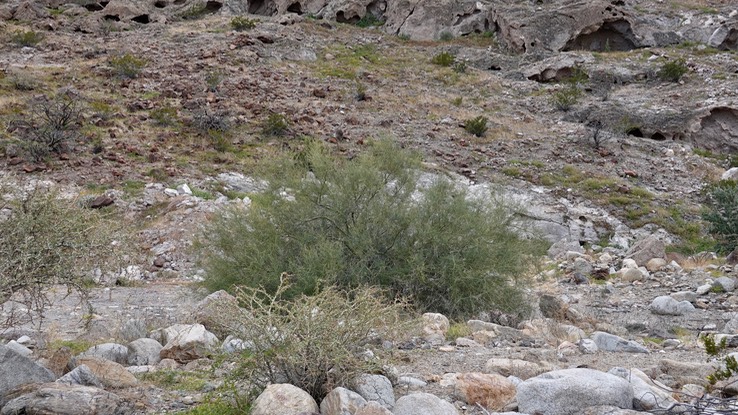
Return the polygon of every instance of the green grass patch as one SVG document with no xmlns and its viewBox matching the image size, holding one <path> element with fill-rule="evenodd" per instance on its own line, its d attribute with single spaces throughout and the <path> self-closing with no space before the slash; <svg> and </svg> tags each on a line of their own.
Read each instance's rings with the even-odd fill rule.
<svg viewBox="0 0 738 415">
<path fill-rule="evenodd" d="M 195 372 L 164 369 L 145 373 L 140 375 L 139 379 L 143 381 L 148 382 L 161 388 L 171 390 L 200 391 L 205 387 L 208 378 L 207 374 L 200 372 Z"/>
</svg>

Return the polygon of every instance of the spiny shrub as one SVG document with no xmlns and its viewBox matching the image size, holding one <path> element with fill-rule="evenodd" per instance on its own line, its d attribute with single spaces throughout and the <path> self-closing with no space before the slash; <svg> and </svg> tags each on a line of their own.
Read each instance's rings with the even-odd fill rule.
<svg viewBox="0 0 738 415">
<path fill-rule="evenodd" d="M 109 63 L 115 75 L 122 78 L 128 78 L 130 79 L 137 78 L 146 65 L 146 61 L 129 53 L 128 53 L 110 58 Z"/>
<path fill-rule="evenodd" d="M 283 135 L 288 131 L 289 127 L 289 121 L 283 114 L 275 113 L 271 113 L 264 121 L 262 125 L 262 131 L 264 135 L 271 136 L 279 136 Z"/>
<path fill-rule="evenodd" d="M 28 191 L 19 190 L 18 184 L 5 180 L 0 182 L 0 310 L 5 302 L 12 297 L 23 304 L 28 312 L 41 312 L 49 303 L 47 296 L 51 287 L 61 285 L 72 291 L 85 293 L 90 284 L 89 279 L 94 267 L 106 272 L 116 266 L 113 242 L 117 236 L 114 229 L 118 229 L 108 217 L 98 211 L 83 208 L 74 200 L 61 199 L 57 192 L 36 187 Z M 11 316 L 8 321 L 0 321 L 0 328 L 13 323 Z M 12 316 L 12 310 L 6 310 L 7 314 Z"/>
<path fill-rule="evenodd" d="M 709 224 L 709 232 L 713 235 L 717 242 L 717 246 L 720 252 L 729 253 L 738 246 L 738 183 L 734 181 L 721 181 L 710 190 L 707 203 L 710 209 L 702 216 Z"/>
<path fill-rule="evenodd" d="M 299 153 L 263 162 L 260 167 L 270 187 L 264 193 L 253 195 L 250 209 L 232 208 L 220 212 L 198 238 L 201 264 L 206 270 L 205 286 L 212 290 L 229 289 L 236 285 L 263 287 L 269 292 L 277 290 L 280 274 L 288 272 L 294 285 L 285 293 L 286 298 L 319 292 L 321 286 L 330 285 L 346 288 L 364 285 L 375 285 L 387 288 L 390 295 L 408 296 L 417 308 L 457 316 L 494 308 L 512 314 L 527 311 L 527 303 L 517 280 L 525 274 L 543 244 L 520 236 L 527 228 L 519 209 L 494 194 L 475 197 L 449 179 L 437 176 L 431 183 L 419 180 L 419 159 L 386 140 L 372 144 L 363 154 L 349 161 L 330 156 L 323 144 L 311 142 Z"/>
<path fill-rule="evenodd" d="M 255 389 L 251 391 L 254 395 L 270 383 L 289 383 L 307 391 L 319 402 L 333 387 L 346 386 L 360 374 L 375 372 L 381 368 L 381 360 L 368 360 L 358 353 L 371 339 L 394 340 L 413 326 L 401 317 L 407 310 L 404 302 L 385 302 L 383 293 L 375 288 L 356 288 L 346 292 L 335 287 L 326 287 L 314 296 L 299 296 L 288 299 L 284 295 L 290 290 L 286 280 L 293 277 L 284 276 L 273 294 L 258 288 L 245 287 L 236 291 L 237 300 L 244 308 L 224 303 L 216 304 L 214 324 L 219 331 L 231 333 L 240 338 L 249 340 L 251 346 L 237 358 L 239 376 L 247 380 Z"/>
<path fill-rule="evenodd" d="M 29 102 L 29 112 L 24 119 L 19 121 L 21 145 L 29 158 L 35 161 L 41 161 L 51 153 L 60 153 L 67 149 L 69 144 L 78 137 L 79 124 L 81 119 L 81 109 L 78 99 L 64 94 L 60 94 L 52 98 L 43 97 Z"/>
<path fill-rule="evenodd" d="M 17 45 L 25 47 L 31 47 L 35 46 L 42 41 L 46 36 L 42 33 L 31 30 L 25 31 L 21 31 L 19 30 L 12 33 L 10 37 L 11 38 L 11 42 Z"/>
<path fill-rule="evenodd" d="M 689 70 L 686 64 L 685 59 L 681 58 L 673 61 L 666 62 L 662 65 L 656 75 L 663 81 L 670 82 L 678 82 Z"/>
<path fill-rule="evenodd" d="M 242 16 L 237 16 L 230 20 L 230 25 L 233 30 L 238 31 L 244 31 L 252 29 L 256 27 L 258 20 L 252 19 Z"/>
<path fill-rule="evenodd" d="M 474 118 L 466 120 L 464 124 L 464 129 L 469 133 L 474 135 L 478 137 L 482 137 L 486 132 L 488 128 L 487 124 L 488 120 L 485 116 L 479 116 Z"/>
<path fill-rule="evenodd" d="M 434 56 L 431 61 L 434 64 L 445 67 L 449 67 L 454 64 L 455 60 L 455 56 L 449 52 L 444 51 Z"/>
<path fill-rule="evenodd" d="M 191 125 L 197 130 L 202 133 L 207 133 L 213 131 L 222 132 L 226 132 L 231 128 L 231 124 L 229 116 L 226 112 L 213 112 L 205 110 L 194 112 L 192 119 Z"/>
</svg>

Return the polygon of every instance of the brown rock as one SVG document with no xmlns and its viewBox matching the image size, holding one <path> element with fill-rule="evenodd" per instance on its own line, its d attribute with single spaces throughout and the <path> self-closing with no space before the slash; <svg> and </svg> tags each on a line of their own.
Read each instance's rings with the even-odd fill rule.
<svg viewBox="0 0 738 415">
<path fill-rule="evenodd" d="M 90 201 L 89 206 L 90 208 L 97 209 L 111 205 L 115 201 L 110 197 L 106 195 L 101 195 Z"/>
<path fill-rule="evenodd" d="M 69 347 L 64 346 L 55 351 L 51 357 L 47 361 L 45 366 L 50 370 L 58 377 L 60 377 L 65 374 L 69 371 L 68 366 L 73 355 Z"/>
<path fill-rule="evenodd" d="M 489 410 L 494 411 L 500 410 L 515 399 L 516 389 L 512 383 L 503 376 L 496 374 L 472 373 L 464 373 L 458 375 L 456 381 L 456 393 L 465 401 L 469 404 L 479 404 Z"/>
<path fill-rule="evenodd" d="M 738 247 L 737 247 L 727 256 L 726 260 L 727 264 L 732 265 L 738 265 Z"/>
<path fill-rule="evenodd" d="M 376 402 L 370 401 L 364 406 L 358 409 L 353 415 L 392 415 L 392 412 L 388 409 L 384 407 L 380 404 Z"/>
<path fill-rule="evenodd" d="M 80 357 L 75 360 L 77 365 L 83 364 L 88 366 L 93 373 L 106 388 L 124 388 L 136 386 L 138 382 L 134 375 L 127 371 L 126 368 L 119 364 L 105 359 L 93 357 Z"/>
</svg>

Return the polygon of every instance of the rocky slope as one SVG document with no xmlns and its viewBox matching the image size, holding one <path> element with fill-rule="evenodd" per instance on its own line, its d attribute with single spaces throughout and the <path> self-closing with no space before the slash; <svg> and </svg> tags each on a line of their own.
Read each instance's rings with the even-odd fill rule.
<svg viewBox="0 0 738 415">
<path fill-rule="evenodd" d="M 730 2 L 622 1 L 605 2 L 369 1 L 168 1 L 21 1 L 0 4 L 0 51 L 0 151 L 3 175 L 22 185 L 43 181 L 58 184 L 66 194 L 106 198 L 137 233 L 137 252 L 124 273 L 98 282 L 107 287 L 93 290 L 91 312 L 70 298 L 59 299 L 39 326 L 17 324 L 2 335 L 20 353 L 47 357 L 46 370 L 0 347 L 0 362 L 22 362 L 12 370 L 38 374 L 32 381 L 49 383 L 63 374 L 70 356 L 48 356 L 61 339 L 120 344 L 88 353 L 104 360 L 87 363 L 69 387 L 46 383 L 47 389 L 17 391 L 5 397 L 10 386 L 0 383 L 0 404 L 4 413 L 59 403 L 48 396 L 95 403 L 87 413 L 158 413 L 189 409 L 223 384 L 222 371 L 209 361 L 174 356 L 158 364 L 159 351 L 131 360 L 131 344 L 150 335 L 149 329 L 194 322 L 191 313 L 204 295 L 187 285 L 200 278 L 189 250 L 193 235 L 213 211 L 225 205 L 244 203 L 260 184 L 249 177 L 256 160 L 285 148 L 298 148 L 306 135 L 322 140 L 349 158 L 373 138 L 390 137 L 423 153 L 429 172 L 452 175 L 473 190 L 496 184 L 526 207 L 542 232 L 555 244 L 547 268 L 537 275 L 529 293 L 540 303 L 538 318 L 524 323 L 487 315 L 469 323 L 469 335 L 446 340 L 444 330 L 393 350 L 392 399 L 425 391 L 453 404 L 460 413 L 480 414 L 516 409 L 524 413 L 575 413 L 578 390 L 594 405 L 597 401 L 577 379 L 595 376 L 590 372 L 550 372 L 555 369 L 586 368 L 606 372 L 617 366 L 628 370 L 624 384 L 608 376 L 615 388 L 598 403 L 645 410 L 677 404 L 699 405 L 705 376 L 713 371 L 696 335 L 705 331 L 725 334 L 731 345 L 736 331 L 735 268 L 708 254 L 691 256 L 665 252 L 697 253 L 702 239 L 699 219 L 704 187 L 726 173 L 738 150 L 738 11 Z M 36 98 L 71 95 L 81 108 L 77 137 L 62 151 L 39 161 L 27 158 L 18 140 Z M 545 372 L 574 379 L 562 400 L 546 395 L 559 409 L 536 407 L 534 387 L 522 381 Z M 139 374 L 161 366 L 196 375 L 196 388 L 176 382 L 168 388 Z M 487 117 L 488 131 L 479 137 L 463 130 L 469 119 Z M 244 13 L 259 21 L 249 30 L 232 30 L 232 17 Z M 666 63 L 680 64 L 688 71 L 673 83 L 662 75 Z M 650 389 L 633 401 L 628 394 L 638 390 L 632 369 Z M 640 255 L 632 244 L 651 235 L 651 249 Z M 446 67 L 431 62 L 443 52 L 455 59 Z M 561 99 L 574 89 L 574 100 L 562 110 Z M 106 384 L 100 373 L 121 373 Z M 221 348 L 202 331 L 207 347 Z M 629 413 L 601 408 L 586 413 Z M 159 333 L 159 348 L 172 340 Z M 273 130 L 278 120 L 286 121 L 286 129 Z M 109 359 L 130 367 L 104 366 Z M 25 39 L 30 30 L 45 37 Z M 501 396 L 494 403 L 478 396 Z M 643 404 L 644 394 L 658 399 Z"/>
</svg>

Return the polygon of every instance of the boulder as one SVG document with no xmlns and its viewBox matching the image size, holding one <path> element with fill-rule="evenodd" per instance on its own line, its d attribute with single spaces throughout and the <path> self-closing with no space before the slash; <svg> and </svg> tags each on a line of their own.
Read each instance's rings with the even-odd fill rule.
<svg viewBox="0 0 738 415">
<path fill-rule="evenodd" d="M 631 384 L 634 394 L 634 408 L 640 410 L 647 411 L 656 410 L 667 411 L 679 403 L 673 398 L 671 389 L 664 385 L 651 379 L 642 371 L 634 368 L 628 369 L 620 367 L 616 367 L 607 372 L 626 380 Z"/>
<path fill-rule="evenodd" d="M 538 413 L 549 415 L 564 415 L 578 413 L 588 407 L 596 405 L 609 405 L 624 409 L 632 409 L 633 401 L 633 389 L 627 381 L 619 377 L 592 369 L 580 368 L 551 371 L 527 380 L 518 385 L 516 395 L 519 406 L 519 412 L 531 414 Z"/>
<path fill-rule="evenodd" d="M 552 369 L 549 367 L 545 367 L 536 363 L 519 359 L 501 358 L 490 358 L 485 365 L 485 373 L 496 373 L 505 377 L 514 376 L 524 380 L 538 375 Z"/>
<path fill-rule="evenodd" d="M 121 365 L 106 359 L 95 357 L 79 357 L 75 359 L 76 366 L 84 365 L 88 366 L 91 371 L 106 388 L 124 388 L 136 386 L 139 381 Z"/>
<path fill-rule="evenodd" d="M 114 394 L 95 387 L 63 384 L 64 383 L 46 383 L 39 385 L 30 385 L 14 390 L 10 398 L 0 411 L 0 415 L 33 414 L 79 415 L 83 414 L 106 415 L 116 415 L 131 413 L 125 400 Z"/>
<path fill-rule="evenodd" d="M 697 116 L 697 121 L 690 129 L 692 134 L 691 137 L 695 146 L 717 153 L 734 153 L 738 152 L 738 109 L 734 106 L 716 106 L 707 109 L 701 114 Z"/>
<path fill-rule="evenodd" d="M 78 366 L 60 378 L 56 380 L 57 383 L 61 383 L 69 385 L 92 386 L 92 387 L 103 388 L 103 384 L 98 379 L 89 367 L 83 364 Z"/>
<path fill-rule="evenodd" d="M 89 348 L 84 352 L 79 355 L 79 357 L 96 357 L 112 361 L 121 364 L 127 364 L 128 360 L 128 348 L 124 345 L 113 343 L 103 343 Z"/>
<path fill-rule="evenodd" d="M 490 5 L 486 3 L 469 0 L 456 1 L 452 0 L 410 0 L 408 1 L 396 1 L 386 2 L 386 21 L 382 28 L 387 32 L 420 40 L 431 40 L 438 39 L 445 33 L 457 37 L 473 33 L 481 33 L 490 29 L 490 23 L 489 19 Z M 336 21 L 342 21 L 336 15 Z"/>
<path fill-rule="evenodd" d="M 222 327 L 226 316 L 238 316 L 242 310 L 240 308 L 238 304 L 238 300 L 232 295 L 223 290 L 219 290 L 209 295 L 195 305 L 192 317 L 193 321 L 202 325 L 209 331 L 215 334 L 221 338 L 227 337 L 229 333 Z"/>
<path fill-rule="evenodd" d="M 128 357 L 127 364 L 135 366 L 150 365 L 156 365 L 161 360 L 160 353 L 163 347 L 158 341 L 148 338 L 140 338 L 129 343 L 127 347 L 128 353 Z"/>
<path fill-rule="evenodd" d="M 391 381 L 386 377 L 382 375 L 370 374 L 362 374 L 355 379 L 353 383 L 353 390 L 363 397 L 367 402 L 376 402 L 386 408 L 391 410 L 395 404 L 395 397 Z"/>
<path fill-rule="evenodd" d="M 202 324 L 195 324 L 191 325 L 176 325 L 180 326 L 176 335 L 169 337 L 167 342 L 160 352 L 161 359 L 170 358 L 176 360 L 177 362 L 184 363 L 212 355 L 213 351 L 217 348 L 218 338 L 212 333 L 206 330 Z"/>
<path fill-rule="evenodd" d="M 479 404 L 488 410 L 497 411 L 514 401 L 516 393 L 515 385 L 502 375 L 495 374 L 473 373 L 463 373 L 456 376 L 455 389 L 456 395 L 466 402 L 471 405 L 475 405 Z"/>
<path fill-rule="evenodd" d="M 303 413 L 315 413 L 319 412 L 318 406 L 314 399 L 305 391 L 297 387 L 290 384 L 271 384 L 253 401 L 251 415 L 297 415 Z"/>
<path fill-rule="evenodd" d="M 369 401 L 366 405 L 358 409 L 353 415 L 394 415 L 391 411 L 377 402 Z"/>
<path fill-rule="evenodd" d="M 408 395 L 404 396 L 397 400 L 393 413 L 395 415 L 460 415 L 454 405 L 434 395 L 427 393 L 413 393 Z"/>
<path fill-rule="evenodd" d="M 636 262 L 638 266 L 645 266 L 651 259 L 658 258 L 665 258 L 665 244 L 654 236 L 650 236 L 636 242 L 626 253 L 624 257 L 632 259 Z"/>
<path fill-rule="evenodd" d="M 14 340 L 12 340 L 4 345 L 6 347 L 25 357 L 26 357 L 30 356 L 33 352 L 32 350 Z"/>
<path fill-rule="evenodd" d="M 630 341 L 609 333 L 597 331 L 593 333 L 590 337 L 594 342 L 599 350 L 615 352 L 640 353 L 649 353 L 648 349 L 634 341 Z"/>
<path fill-rule="evenodd" d="M 651 272 L 655 272 L 660 270 L 662 268 L 668 264 L 664 258 L 653 258 L 647 262 L 646 265 L 646 269 Z"/>
<path fill-rule="evenodd" d="M 724 276 L 717 278 L 714 282 L 713 286 L 719 286 L 725 292 L 734 292 L 736 285 L 736 280 L 729 277 Z"/>
<path fill-rule="evenodd" d="M 732 167 L 724 172 L 721 176 L 721 180 L 729 180 L 738 181 L 738 167 Z"/>
<path fill-rule="evenodd" d="M 552 244 L 550 248 L 548 249 L 547 254 L 551 259 L 556 259 L 563 256 L 568 252 L 573 252 L 584 253 L 584 249 L 578 241 L 571 241 L 565 238 L 558 241 Z"/>
<path fill-rule="evenodd" d="M 436 313 L 426 313 L 422 315 L 423 321 L 423 331 L 425 340 L 432 344 L 441 344 L 445 343 L 445 337 L 450 325 L 448 318 L 442 314 Z"/>
<path fill-rule="evenodd" d="M 27 357 L 20 354 L 5 346 L 0 345 L 0 401 L 12 389 L 20 385 L 32 383 L 42 383 L 55 381 L 56 377 L 51 371 L 43 367 Z"/>
<path fill-rule="evenodd" d="M 359 394 L 350 390 L 340 387 L 338 387 L 329 392 L 321 402 L 320 405 L 320 411 L 321 415 L 336 415 L 353 414 L 360 408 L 366 404 L 366 400 Z"/>
<path fill-rule="evenodd" d="M 678 316 L 683 315 L 695 310 L 695 307 L 688 301 L 678 301 L 669 296 L 658 296 L 650 303 L 649 309 L 653 314 Z"/>
</svg>

